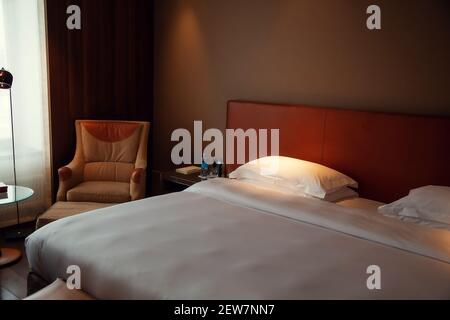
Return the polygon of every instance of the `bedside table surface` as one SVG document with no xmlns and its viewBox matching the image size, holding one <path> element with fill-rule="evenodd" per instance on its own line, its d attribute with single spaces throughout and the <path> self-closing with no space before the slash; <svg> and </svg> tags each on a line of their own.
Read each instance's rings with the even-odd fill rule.
<svg viewBox="0 0 450 320">
<path fill-rule="evenodd" d="M 188 175 L 178 173 L 174 170 L 170 171 L 168 171 L 163 173 L 163 178 L 165 181 L 169 181 L 177 184 L 187 186 L 191 186 L 199 182 L 204 181 L 200 178 L 199 177 L 199 173 L 188 174 Z"/>
</svg>

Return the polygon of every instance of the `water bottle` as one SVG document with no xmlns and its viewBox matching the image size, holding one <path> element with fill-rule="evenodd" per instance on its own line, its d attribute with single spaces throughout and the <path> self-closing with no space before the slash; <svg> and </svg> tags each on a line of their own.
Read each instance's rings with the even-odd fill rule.
<svg viewBox="0 0 450 320">
<path fill-rule="evenodd" d="M 215 168 L 217 176 L 218 177 L 222 177 L 223 171 L 223 165 L 221 160 L 217 160 L 215 163 L 216 168 Z"/>
<path fill-rule="evenodd" d="M 206 180 L 208 177 L 209 165 L 205 162 L 204 158 L 202 161 L 201 168 L 200 178 L 204 180 Z"/>
</svg>

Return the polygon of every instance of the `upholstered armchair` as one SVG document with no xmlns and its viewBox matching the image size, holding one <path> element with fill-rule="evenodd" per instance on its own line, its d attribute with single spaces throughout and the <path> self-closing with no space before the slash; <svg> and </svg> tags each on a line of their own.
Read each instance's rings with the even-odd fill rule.
<svg viewBox="0 0 450 320">
<path fill-rule="evenodd" d="M 147 122 L 105 121 L 77 120 L 75 124 L 76 128 L 76 149 L 74 158 L 71 163 L 59 169 L 59 188 L 56 201 L 111 203 L 121 203 L 145 198 L 146 189 L 147 145 L 150 124 Z"/>
</svg>

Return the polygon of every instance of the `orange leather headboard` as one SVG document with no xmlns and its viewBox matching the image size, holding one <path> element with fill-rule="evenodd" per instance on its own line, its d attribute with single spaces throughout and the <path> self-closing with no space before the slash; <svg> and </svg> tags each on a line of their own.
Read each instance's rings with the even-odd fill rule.
<svg viewBox="0 0 450 320">
<path fill-rule="evenodd" d="M 363 197 L 385 202 L 391 202 L 407 195 L 410 189 L 430 184 L 450 186 L 450 117 L 430 117 L 356 111 L 342 109 L 315 107 L 299 105 L 285 105 L 235 101 L 229 101 L 227 113 L 227 128 L 236 129 L 280 129 L 280 155 L 292 157 L 322 164 L 348 175 L 360 183 L 359 194 Z M 238 165 L 227 165 L 226 169 L 228 173 L 235 169 Z"/>
</svg>

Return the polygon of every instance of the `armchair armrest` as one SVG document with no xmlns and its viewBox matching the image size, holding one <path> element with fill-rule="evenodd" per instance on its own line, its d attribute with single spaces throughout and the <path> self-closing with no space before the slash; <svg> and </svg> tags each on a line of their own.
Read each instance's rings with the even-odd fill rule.
<svg viewBox="0 0 450 320">
<path fill-rule="evenodd" d="M 83 181 L 83 177 L 84 163 L 74 160 L 69 164 L 63 167 L 58 170 L 59 182 L 59 186 L 57 196 L 57 201 L 67 201 L 67 192 L 79 184 Z"/>
<path fill-rule="evenodd" d="M 136 168 L 133 172 L 131 176 L 130 183 L 130 190 L 131 200 L 133 201 L 145 198 L 146 192 L 146 169 L 144 168 Z"/>
</svg>

